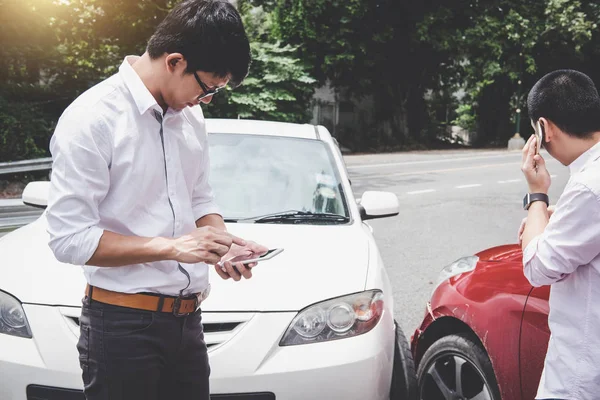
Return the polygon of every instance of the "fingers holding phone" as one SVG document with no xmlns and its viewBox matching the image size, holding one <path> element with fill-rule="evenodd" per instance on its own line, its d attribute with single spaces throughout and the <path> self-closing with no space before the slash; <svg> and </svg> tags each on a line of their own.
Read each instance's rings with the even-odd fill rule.
<svg viewBox="0 0 600 400">
<path fill-rule="evenodd" d="M 222 263 L 215 265 L 215 270 L 221 278 L 226 280 L 231 278 L 235 281 L 240 281 L 243 276 L 245 279 L 249 279 L 252 277 L 252 273 L 250 269 L 241 263 L 234 264 L 229 261 L 226 261 Z"/>
<path fill-rule="evenodd" d="M 232 257 L 225 256 L 214 268 L 221 278 L 226 279 L 232 278 L 236 281 L 239 281 L 243 277 L 246 279 L 250 279 L 252 275 L 251 269 L 257 265 L 261 261 L 269 260 L 284 251 L 281 248 L 270 249 L 262 252 L 263 248 L 262 245 L 260 249 L 261 253 L 248 252 Z"/>
</svg>

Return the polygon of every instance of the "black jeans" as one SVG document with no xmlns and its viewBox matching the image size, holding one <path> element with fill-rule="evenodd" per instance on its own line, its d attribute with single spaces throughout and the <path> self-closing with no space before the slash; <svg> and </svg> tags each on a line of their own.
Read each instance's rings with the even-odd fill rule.
<svg viewBox="0 0 600 400">
<path fill-rule="evenodd" d="M 201 310 L 181 318 L 168 313 L 144 311 L 100 303 L 85 297 L 80 320 L 80 338 L 77 345 L 84 384 L 84 390 L 87 400 L 188 400 L 209 400 L 209 378 L 210 370 L 201 319 Z"/>
</svg>

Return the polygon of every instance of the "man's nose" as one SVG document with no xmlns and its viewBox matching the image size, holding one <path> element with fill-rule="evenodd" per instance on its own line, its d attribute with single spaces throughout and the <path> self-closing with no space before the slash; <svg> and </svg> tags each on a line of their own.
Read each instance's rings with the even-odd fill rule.
<svg viewBox="0 0 600 400">
<path fill-rule="evenodd" d="M 213 98 L 212 94 L 211 96 L 206 97 L 200 100 L 201 102 L 205 104 L 209 104 L 212 100 Z"/>
</svg>

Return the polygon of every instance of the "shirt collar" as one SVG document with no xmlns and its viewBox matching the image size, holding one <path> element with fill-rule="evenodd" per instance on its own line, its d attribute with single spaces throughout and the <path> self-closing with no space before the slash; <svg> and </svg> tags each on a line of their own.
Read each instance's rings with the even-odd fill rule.
<svg viewBox="0 0 600 400">
<path fill-rule="evenodd" d="M 571 174 L 577 173 L 583 171 L 588 164 L 600 158 L 600 141 L 581 155 L 574 161 L 569 165 L 569 167 Z"/>
<path fill-rule="evenodd" d="M 119 68 L 119 74 L 130 92 L 137 107 L 140 114 L 143 114 L 151 108 L 155 106 L 159 109 L 161 109 L 155 99 L 132 66 L 133 63 L 141 57 L 137 56 L 126 56 Z"/>
</svg>

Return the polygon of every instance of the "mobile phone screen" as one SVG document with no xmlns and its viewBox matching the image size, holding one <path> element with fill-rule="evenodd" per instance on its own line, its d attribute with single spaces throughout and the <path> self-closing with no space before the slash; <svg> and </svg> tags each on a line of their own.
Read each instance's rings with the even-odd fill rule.
<svg viewBox="0 0 600 400">
<path fill-rule="evenodd" d="M 230 260 L 228 260 L 232 263 L 237 263 L 241 262 L 244 263 L 248 261 L 249 260 L 254 260 L 259 261 L 267 257 L 274 252 L 278 250 L 276 249 L 270 249 L 265 253 L 259 256 L 253 253 L 251 253 L 247 255 L 243 255 L 235 257 Z"/>
</svg>

